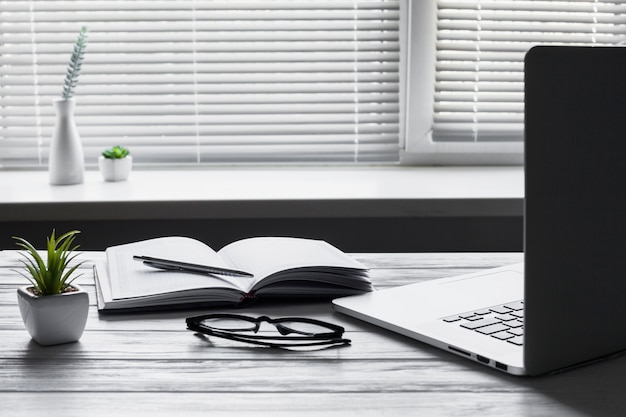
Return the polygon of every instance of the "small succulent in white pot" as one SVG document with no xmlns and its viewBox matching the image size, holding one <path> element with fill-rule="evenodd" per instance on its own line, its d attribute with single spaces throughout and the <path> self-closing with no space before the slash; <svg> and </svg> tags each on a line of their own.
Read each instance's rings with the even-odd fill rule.
<svg viewBox="0 0 626 417">
<path fill-rule="evenodd" d="M 98 161 L 100 170 L 105 181 L 122 181 L 127 179 L 130 173 L 132 166 L 132 157 L 129 150 L 127 148 L 117 145 L 102 152 Z"/>
<path fill-rule="evenodd" d="M 45 251 L 39 251 L 28 241 L 19 237 L 14 237 L 18 246 L 24 250 L 21 254 L 24 270 L 16 271 L 30 282 L 29 286 L 17 289 L 18 301 L 21 315 L 27 330 L 33 339 L 41 345 L 52 345 L 78 341 L 82 335 L 86 324 L 89 307 L 89 298 L 87 292 L 72 282 L 78 277 L 74 274 L 84 262 L 75 262 L 78 246 L 73 244 L 77 233 L 81 233 L 76 230 L 65 233 L 57 238 L 54 229 L 51 236 L 47 238 L 47 247 Z M 41 255 L 45 253 L 45 259 Z"/>
</svg>

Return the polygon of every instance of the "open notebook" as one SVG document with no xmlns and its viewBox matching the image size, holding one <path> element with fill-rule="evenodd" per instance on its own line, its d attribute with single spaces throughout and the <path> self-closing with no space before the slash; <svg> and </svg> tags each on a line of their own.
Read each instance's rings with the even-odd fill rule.
<svg viewBox="0 0 626 417">
<path fill-rule="evenodd" d="M 215 251 L 200 241 L 184 237 L 165 237 L 111 247 L 106 250 L 106 260 L 95 265 L 99 310 L 110 310 L 184 306 L 239 305 L 261 297 L 323 297 L 328 298 L 371 291 L 372 287 L 366 267 L 327 242 L 318 240 L 284 237 L 259 237 L 240 240 Z M 169 259 L 196 264 L 241 270 L 251 273 L 253 277 L 240 277 L 214 274 L 161 270 L 149 267 L 132 259 L 138 255 Z"/>
</svg>

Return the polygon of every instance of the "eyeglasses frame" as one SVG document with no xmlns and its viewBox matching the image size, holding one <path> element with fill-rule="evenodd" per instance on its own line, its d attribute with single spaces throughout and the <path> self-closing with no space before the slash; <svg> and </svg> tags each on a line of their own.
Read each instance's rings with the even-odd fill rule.
<svg viewBox="0 0 626 417">
<path fill-rule="evenodd" d="M 314 319 L 299 317 L 284 317 L 273 319 L 267 316 L 252 317 L 238 314 L 219 313 L 190 317 L 186 319 L 187 329 L 197 332 L 236 341 L 277 348 L 342 345 L 350 344 L 351 340 L 342 337 L 345 330 L 343 327 L 330 323 Z M 228 330 L 218 329 L 202 324 L 206 319 L 225 318 L 246 321 L 254 325 L 250 328 L 239 330 Z M 312 324 L 327 328 L 330 332 L 307 334 L 302 332 L 300 336 L 287 336 L 291 333 L 300 333 L 293 330 L 283 334 L 285 327 L 281 328 L 279 324 L 285 322 L 298 322 Z M 263 322 L 274 325 L 281 334 L 281 337 L 252 334 L 238 334 L 238 331 L 250 331 L 257 332 Z M 285 343 L 281 341 L 299 341 L 299 343 Z"/>
</svg>

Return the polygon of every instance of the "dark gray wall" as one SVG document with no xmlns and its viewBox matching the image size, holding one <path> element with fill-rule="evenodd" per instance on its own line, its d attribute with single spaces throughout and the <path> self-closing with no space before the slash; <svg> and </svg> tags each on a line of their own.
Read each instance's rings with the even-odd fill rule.
<svg viewBox="0 0 626 417">
<path fill-rule="evenodd" d="M 108 246 L 155 237 L 173 235 L 194 237 L 217 249 L 230 242 L 252 236 L 294 236 L 323 239 L 348 252 L 424 252 L 457 251 L 522 251 L 522 217 L 407 217 L 403 218 L 362 218 L 244 219 L 125 220 L 105 221 L 56 221 L 0 222 L 0 249 L 16 249 L 12 236 L 16 235 L 28 239 L 38 248 L 45 246 L 45 238 L 54 227 L 59 233 L 76 228 L 82 232 L 77 240 L 83 250 L 102 250 Z"/>
</svg>

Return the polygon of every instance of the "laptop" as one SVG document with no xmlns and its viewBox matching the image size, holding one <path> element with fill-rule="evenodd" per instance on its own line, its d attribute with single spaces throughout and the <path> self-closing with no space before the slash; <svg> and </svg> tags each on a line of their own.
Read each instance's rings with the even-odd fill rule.
<svg viewBox="0 0 626 417">
<path fill-rule="evenodd" d="M 342 298 L 332 301 L 336 310 L 477 362 L 514 375 L 537 375 L 572 367 L 626 350 L 626 146 L 626 47 L 536 46 L 525 56 L 525 190 L 524 213 L 524 263 Z"/>
</svg>

